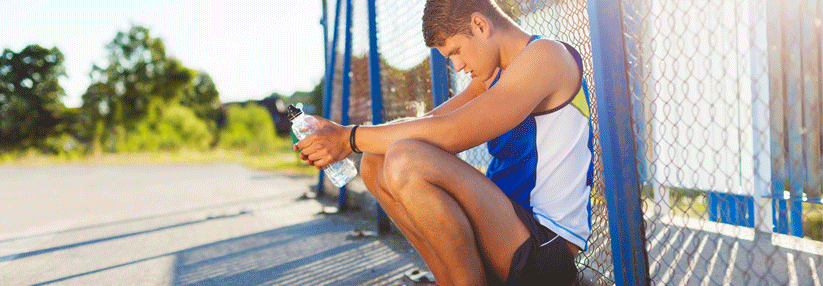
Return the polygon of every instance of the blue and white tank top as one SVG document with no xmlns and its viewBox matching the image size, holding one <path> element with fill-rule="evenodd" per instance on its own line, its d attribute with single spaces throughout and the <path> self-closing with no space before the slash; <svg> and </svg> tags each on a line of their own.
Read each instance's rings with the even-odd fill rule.
<svg viewBox="0 0 823 286">
<path fill-rule="evenodd" d="M 531 114 L 515 128 L 486 143 L 493 158 L 486 174 L 510 198 L 532 212 L 538 222 L 585 251 L 591 231 L 590 222 L 591 211 L 589 202 L 591 186 L 592 168 L 592 152 L 589 113 L 588 89 L 582 75 L 582 61 L 578 52 L 568 44 L 563 43 L 578 63 L 581 80 L 580 87 L 576 94 L 565 103 L 548 111 Z M 534 35 L 529 43 L 543 37 Z"/>
</svg>

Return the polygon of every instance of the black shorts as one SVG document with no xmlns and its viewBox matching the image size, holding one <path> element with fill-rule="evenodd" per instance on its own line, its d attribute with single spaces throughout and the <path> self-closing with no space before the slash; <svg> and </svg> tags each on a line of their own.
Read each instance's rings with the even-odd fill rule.
<svg viewBox="0 0 823 286">
<path fill-rule="evenodd" d="M 577 272 L 573 257 L 564 239 L 538 222 L 529 211 L 516 202 L 511 201 L 517 215 L 532 234 L 515 252 L 512 259 L 506 285 L 572 285 L 576 278 Z"/>
</svg>

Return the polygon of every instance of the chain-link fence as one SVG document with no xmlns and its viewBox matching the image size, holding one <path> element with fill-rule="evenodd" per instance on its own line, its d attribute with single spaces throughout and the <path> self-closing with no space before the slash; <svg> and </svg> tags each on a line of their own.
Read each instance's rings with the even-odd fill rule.
<svg viewBox="0 0 823 286">
<path fill-rule="evenodd" d="M 621 22 L 604 24 L 619 25 L 622 37 L 608 39 L 623 48 L 626 80 L 632 103 L 623 110 L 608 110 L 630 114 L 645 231 L 645 247 L 650 281 L 661 284 L 820 285 L 823 250 L 823 209 L 821 202 L 821 140 L 823 69 L 821 25 L 823 6 L 820 0 L 711 0 L 677 1 L 617 0 Z M 615 284 L 603 173 L 595 83 L 590 37 L 587 0 L 499 0 L 500 6 L 528 32 L 567 42 L 580 51 L 590 92 L 595 169 L 591 201 L 592 207 L 590 249 L 577 259 L 580 267 L 595 284 Z M 423 43 L 421 20 L 425 0 L 401 1 L 376 0 L 376 24 L 379 59 L 382 121 L 419 115 L 433 108 L 430 51 Z M 346 41 L 337 41 L 333 96 L 330 113 L 333 120 L 354 123 L 372 122 L 368 58 L 367 0 L 353 0 L 351 56 L 346 61 Z M 483 144 L 458 156 L 483 170 L 491 159 Z M 460 93 L 469 82 L 467 75 L 448 72 L 449 96 Z M 346 5 L 342 6 L 338 34 L 345 35 Z M 334 15 L 336 1 L 327 1 L 328 15 Z M 347 108 L 342 107 L 344 93 L 349 94 Z M 348 85 L 340 75 L 346 71 L 350 76 Z"/>
<path fill-rule="evenodd" d="M 821 238 L 823 210 L 820 199 L 821 177 L 821 23 L 823 12 L 820 1 L 711 0 L 667 1 L 626 0 L 622 2 L 623 29 L 629 92 L 632 97 L 632 109 L 615 112 L 631 112 L 645 221 L 646 247 L 651 281 L 665 285 L 820 285 L 823 249 Z"/>
<path fill-rule="evenodd" d="M 421 20 L 425 1 L 398 1 L 376 0 L 377 14 L 377 44 L 379 48 L 380 60 L 379 64 L 382 99 L 382 121 L 389 121 L 400 118 L 418 116 L 433 108 L 431 91 L 430 60 L 430 49 L 425 46 L 421 29 L 422 25 Z M 371 102 L 369 84 L 369 60 L 367 0 L 352 0 L 353 12 L 351 30 L 353 42 L 350 63 L 350 88 L 348 118 L 351 125 L 372 122 Z M 345 32 L 346 0 L 340 8 L 341 22 L 338 26 L 340 38 L 336 47 L 336 58 L 331 110 L 331 119 L 340 122 L 342 118 L 343 73 L 345 61 L 345 42 L 342 36 Z M 328 29 L 332 29 L 336 1 L 327 1 L 327 12 L 330 20 Z"/>
<path fill-rule="evenodd" d="M 592 235 L 589 239 L 589 249 L 578 257 L 577 262 L 583 276 L 599 285 L 614 284 L 609 239 L 609 231 L 602 182 L 602 168 L 597 129 L 597 116 L 591 50 L 589 39 L 587 6 L 585 0 L 554 1 L 498 0 L 498 4 L 529 33 L 542 35 L 571 44 L 580 52 L 583 60 L 585 79 L 589 87 L 594 138 L 595 184 L 592 190 L 591 207 Z M 379 60 L 382 113 L 382 122 L 404 117 L 418 116 L 434 108 L 431 73 L 431 50 L 425 46 L 421 28 L 425 0 L 403 1 L 376 0 L 376 29 Z M 367 0 L 351 0 L 353 13 L 351 27 L 352 39 L 348 70 L 346 66 L 346 0 L 339 7 L 338 40 L 334 48 L 335 59 L 331 102 L 329 111 L 332 120 L 343 122 L 343 97 L 345 86 L 342 74 L 348 71 L 350 76 L 347 118 L 349 124 L 359 124 L 373 121 L 369 85 Z M 485 144 L 481 145 L 458 155 L 484 172 L 491 159 Z M 455 73 L 450 65 L 448 76 L 450 97 L 463 91 L 470 80 L 467 75 Z M 332 38 L 337 1 L 326 1 L 328 38 Z"/>
</svg>

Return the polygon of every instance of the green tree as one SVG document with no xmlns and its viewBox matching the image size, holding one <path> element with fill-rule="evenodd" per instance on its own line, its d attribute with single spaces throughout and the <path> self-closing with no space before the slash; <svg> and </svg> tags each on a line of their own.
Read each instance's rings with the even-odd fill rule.
<svg viewBox="0 0 823 286">
<path fill-rule="evenodd" d="M 81 120 L 86 127 L 85 138 L 96 138 L 113 145 L 119 140 L 129 140 L 130 134 L 146 131 L 158 131 L 158 120 L 164 118 L 165 109 L 169 106 L 177 105 L 191 110 L 198 120 L 203 120 L 213 136 L 217 131 L 214 123 L 220 105 L 219 94 L 211 78 L 208 74 L 187 68 L 179 60 L 167 57 L 162 40 L 151 35 L 149 29 L 135 25 L 126 32 L 118 32 L 115 37 L 106 47 L 109 53 L 108 65 L 104 67 L 94 66 L 91 73 L 92 83 L 83 97 L 83 106 L 81 110 Z M 183 130 L 176 130 L 182 135 Z M 178 111 L 173 111 L 177 114 L 183 114 Z M 190 142 L 184 138 L 183 142 Z"/>
<path fill-rule="evenodd" d="M 192 82 L 192 88 L 186 90 L 186 91 L 181 97 L 179 101 L 181 105 L 190 108 L 198 118 L 211 122 L 215 121 L 221 104 L 219 97 L 219 93 L 211 77 L 206 72 L 199 72 Z"/>
<path fill-rule="evenodd" d="M 250 154 L 256 155 L 269 154 L 274 151 L 275 140 L 275 133 L 273 121 L 267 109 L 254 103 L 250 103 L 245 106 L 236 105 L 232 105 L 227 108 L 227 114 L 228 120 L 220 135 L 220 147 L 228 149 L 237 149 L 244 150 Z"/>
<path fill-rule="evenodd" d="M 93 66 L 91 74 L 92 84 L 84 98 L 84 105 L 88 104 L 97 106 L 101 116 L 107 116 L 106 125 L 107 129 L 111 129 L 114 124 L 122 124 L 131 127 L 146 115 L 151 100 L 158 99 L 152 97 L 169 96 L 174 92 L 173 88 L 160 85 L 166 82 L 163 75 L 172 73 L 171 79 L 179 76 L 186 77 L 186 73 L 180 71 L 181 65 L 169 62 L 166 57 L 165 47 L 160 39 L 152 37 L 147 28 L 136 26 L 125 32 L 118 32 L 114 39 L 106 46 L 109 53 L 108 67 Z M 95 111 L 90 106 L 86 111 Z"/>
<path fill-rule="evenodd" d="M 60 99 L 65 93 L 58 81 L 60 77 L 65 76 L 65 71 L 63 65 L 64 56 L 57 48 L 47 49 L 37 45 L 30 45 L 18 53 L 5 49 L 0 57 L 0 143 L 0 150 L 34 147 L 39 147 L 46 137 L 61 132 L 64 127 L 59 125 L 61 119 L 64 115 L 65 107 Z"/>
</svg>

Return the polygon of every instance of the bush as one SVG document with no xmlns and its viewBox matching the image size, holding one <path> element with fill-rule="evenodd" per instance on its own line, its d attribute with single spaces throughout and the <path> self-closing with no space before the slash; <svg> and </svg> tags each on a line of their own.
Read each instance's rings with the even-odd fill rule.
<svg viewBox="0 0 823 286">
<path fill-rule="evenodd" d="M 245 107 L 234 105 L 230 106 L 227 110 L 227 122 L 220 134 L 220 140 L 219 144 L 222 148 L 243 150 L 252 155 L 270 154 L 274 151 L 275 139 L 274 125 L 268 111 L 264 108 L 255 104 L 249 104 Z"/>
<path fill-rule="evenodd" d="M 134 131 L 128 135 L 126 141 L 121 143 L 124 151 L 175 151 L 183 149 L 188 149 L 204 151 L 208 149 L 213 137 L 206 123 L 195 115 L 193 111 L 188 108 L 178 105 L 171 105 L 158 111 L 159 115 L 155 116 L 150 115 L 136 125 Z"/>
<path fill-rule="evenodd" d="M 803 223 L 804 231 L 804 235 L 810 239 L 818 241 L 823 241 L 823 206 L 818 205 L 806 204 L 810 206 L 803 209 L 804 215 Z"/>
<path fill-rule="evenodd" d="M 51 136 L 47 138 L 43 144 L 42 150 L 44 154 L 55 154 L 59 160 L 70 160 L 80 158 L 85 154 L 86 147 L 73 136 L 67 134 L 63 134 L 58 136 Z"/>
</svg>

